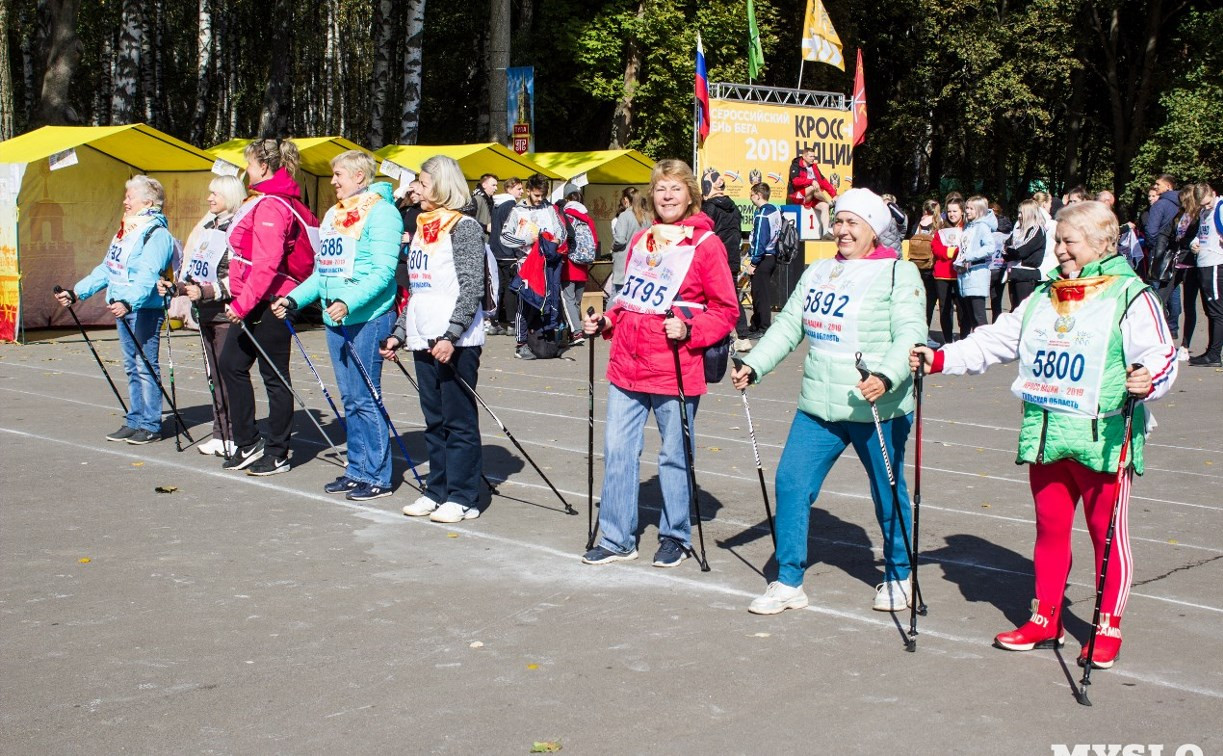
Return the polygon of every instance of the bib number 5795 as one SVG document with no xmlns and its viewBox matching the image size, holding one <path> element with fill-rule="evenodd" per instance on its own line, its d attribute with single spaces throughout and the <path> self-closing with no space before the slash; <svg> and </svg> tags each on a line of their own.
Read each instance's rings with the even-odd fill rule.
<svg viewBox="0 0 1223 756">
<path fill-rule="evenodd" d="M 627 293 L 628 297 L 643 304 L 659 307 L 664 303 L 668 285 L 659 285 L 634 276 L 629 276 L 624 283 L 623 291 Z"/>
</svg>

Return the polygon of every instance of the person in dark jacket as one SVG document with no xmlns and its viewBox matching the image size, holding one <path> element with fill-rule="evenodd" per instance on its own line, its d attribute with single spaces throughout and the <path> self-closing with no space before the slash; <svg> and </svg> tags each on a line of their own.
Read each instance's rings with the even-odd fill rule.
<svg viewBox="0 0 1223 756">
<path fill-rule="evenodd" d="M 713 221 L 715 234 L 723 243 L 727 251 L 727 259 L 733 278 L 737 282 L 741 273 L 742 215 L 738 205 L 724 193 L 724 180 L 715 170 L 707 173 L 702 182 L 703 197 L 702 210 Z M 748 319 L 741 301 L 738 309 L 740 313 L 736 326 L 736 334 L 739 339 L 745 339 L 749 331 Z"/>
<path fill-rule="evenodd" d="M 1003 257 L 1007 265 L 1007 279 L 1012 313 L 1016 310 L 1021 302 L 1032 294 L 1041 278 L 1040 266 L 1044 258 L 1046 238 L 1039 206 L 1035 200 L 1029 199 L 1020 203 L 1018 210 L 1019 222 L 1003 245 Z"/>
<path fill-rule="evenodd" d="M 1181 210 L 1179 194 L 1176 190 L 1174 178 L 1166 173 L 1157 178 L 1154 185 L 1160 196 L 1151 207 L 1145 223 L 1144 232 L 1146 241 L 1148 266 L 1147 281 L 1156 291 L 1164 305 L 1165 315 L 1174 339 L 1180 338 L 1177 327 L 1179 319 L 1179 296 L 1176 302 L 1176 313 L 1171 309 L 1172 294 L 1176 292 L 1175 277 L 1176 257 L 1175 232 L 1176 220 Z"/>
</svg>

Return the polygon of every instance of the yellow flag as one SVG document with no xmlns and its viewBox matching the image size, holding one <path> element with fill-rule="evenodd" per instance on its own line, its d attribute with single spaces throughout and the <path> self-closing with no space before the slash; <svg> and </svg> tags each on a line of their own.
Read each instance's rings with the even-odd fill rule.
<svg viewBox="0 0 1223 756">
<path fill-rule="evenodd" d="M 807 0 L 802 39 L 802 56 L 804 60 L 824 62 L 845 71 L 841 41 L 821 0 Z"/>
</svg>

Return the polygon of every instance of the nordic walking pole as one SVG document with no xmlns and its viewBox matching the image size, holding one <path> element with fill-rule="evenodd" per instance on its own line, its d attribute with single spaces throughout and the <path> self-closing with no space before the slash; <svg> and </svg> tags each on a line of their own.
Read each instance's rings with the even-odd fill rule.
<svg viewBox="0 0 1223 756">
<path fill-rule="evenodd" d="M 745 389 L 741 393 L 749 434 L 752 444 L 756 467 L 761 488 L 764 506 L 774 548 L 776 552 L 777 545 L 774 519 L 771 509 L 764 472 L 762 466 L 758 445 L 750 412 L 746 391 Z M 733 357 L 733 362 L 736 369 L 742 369 L 743 365 L 742 360 Z"/>
<path fill-rule="evenodd" d="M 169 403 L 177 424 L 176 429 L 176 442 L 177 450 L 181 452 L 182 448 L 178 438 L 178 428 L 181 428 L 183 434 L 191 444 L 195 443 L 186 426 L 179 412 L 175 403 L 168 393 L 154 370 L 152 365 L 143 348 L 137 339 L 132 328 L 127 322 L 125 318 L 117 318 L 117 321 L 121 324 L 128 334 L 136 348 L 150 375 L 158 387 L 165 400 Z"/>
<path fill-rule="evenodd" d="M 593 483 L 594 479 L 594 419 L 595 405 L 594 392 L 595 350 L 594 346 L 595 334 L 586 336 L 588 343 L 588 460 L 587 468 L 588 476 L 588 534 L 587 551 L 593 549 L 596 533 L 594 514 Z M 589 306 L 586 313 L 588 318 L 595 314 L 594 306 Z"/>
<path fill-rule="evenodd" d="M 877 435 L 881 446 L 881 453 L 892 493 L 893 513 L 900 527 L 903 541 L 911 571 L 912 584 L 910 604 L 914 604 L 920 601 L 920 588 L 914 568 L 916 564 L 915 556 L 906 526 L 900 513 L 897 472 L 893 470 L 879 414 L 875 402 L 869 402 Z M 916 638 L 915 615 L 911 614 L 911 631 L 906 642 L 906 652 L 916 652 Z M 855 354 L 855 364 L 864 382 L 871 374 L 862 361 L 862 352 Z"/>
<path fill-rule="evenodd" d="M 696 486 L 694 463 L 694 453 L 686 399 L 683 383 L 678 341 L 669 339 L 672 349 L 676 372 L 678 398 L 680 405 L 683 443 L 690 491 L 690 507 L 696 519 L 701 555 L 696 555 L 695 550 L 689 549 L 701 568 L 702 573 L 710 571 L 705 549 L 702 523 Z M 670 309 L 666 315 L 670 318 L 676 317 Z"/>
<path fill-rule="evenodd" d="M 916 433 L 915 446 L 915 474 L 912 500 L 913 510 L 913 522 L 912 545 L 915 556 L 920 554 L 919 541 L 923 433 L 922 422 L 922 410 L 925 370 L 924 360 L 920 360 L 914 379 Z M 915 591 L 915 600 L 911 602 L 910 635 L 916 637 L 916 614 L 927 615 L 927 607 L 919 592 Z M 918 585 L 917 577 L 918 563 L 915 559 L 910 566 L 914 576 L 914 584 Z M 915 346 L 925 346 L 923 343 Z"/>
<path fill-rule="evenodd" d="M 452 373 L 455 378 L 476 401 L 484 408 L 499 426 L 502 431 L 540 476 L 562 503 L 567 514 L 575 515 L 579 514 L 565 499 L 523 447 L 491 408 L 471 385 L 469 384 L 452 367 Z M 435 344 L 435 340 L 429 340 L 430 349 Z"/>
<path fill-rule="evenodd" d="M 88 336 L 81 322 L 72 307 L 68 305 L 67 309 L 76 324 L 104 375 L 112 391 L 126 414 L 129 410 L 126 405 L 104 364 L 92 341 Z M 57 284 L 53 290 L 55 294 L 67 293 L 74 304 L 77 300 L 75 293 L 65 289 Z"/>
<path fill-rule="evenodd" d="M 287 317 L 284 321 L 305 361 L 316 380 L 325 398 L 332 410 L 334 414 L 340 422 L 343 429 L 347 432 L 346 421 L 344 416 L 338 409 L 316 368 L 308 356 L 304 346 L 290 320 Z"/>
<path fill-rule="evenodd" d="M 255 338 L 244 320 L 239 320 L 239 325 L 244 334 L 255 347 L 261 356 L 284 386 L 288 389 L 308 418 L 316 427 L 325 441 L 331 448 L 336 457 L 340 457 L 340 451 L 311 412 L 304 400 L 270 358 L 262 346 Z"/>
<path fill-rule="evenodd" d="M 393 356 L 386 359 L 396 365 L 414 389 L 419 397 L 420 392 L 418 384 L 407 369 L 397 357 Z M 481 477 L 491 494 L 498 494 L 499 492 L 495 485 L 491 482 L 483 472 L 481 472 Z M 384 351 L 387 347 L 387 339 L 383 339 L 379 345 Z"/>
<path fill-rule="evenodd" d="M 1096 599 L 1084 670 L 1079 687 L 1075 692 L 1077 702 L 1085 706 L 1093 706 L 1087 695 L 1087 688 L 1091 684 L 1090 677 L 1093 666 L 1094 651 L 1099 625 L 1103 596 L 1118 515 L 1122 498 L 1122 485 L 1130 462 L 1128 457 L 1131 446 L 1133 416 L 1137 400 L 1133 395 L 1128 395 L 1123 406 L 1123 411 L 1125 435 L 1120 453 L 1116 478 L 1116 495 L 1107 531 L 1100 573 L 1097 583 Z M 1136 369 L 1141 365 L 1132 365 Z"/>
<path fill-rule="evenodd" d="M 220 410 L 217 399 L 218 395 L 216 390 L 215 381 L 209 360 L 205 336 L 203 330 L 203 324 L 198 306 L 193 303 L 193 308 L 197 323 L 200 327 L 199 332 L 202 356 L 204 361 L 206 377 L 213 405 L 214 415 L 218 414 Z M 230 440 L 223 430 L 227 423 L 217 420 L 217 424 L 222 430 L 221 439 L 223 456 L 227 461 L 231 459 L 231 454 L 229 448 Z"/>
<path fill-rule="evenodd" d="M 359 357 L 353 343 L 349 337 L 345 327 L 342 323 L 336 322 L 349 353 L 355 364 L 373 400 L 389 427 L 421 491 L 425 488 L 425 484 L 420 476 L 412 459 L 400 435 L 394 425 L 384 404 L 365 367 Z"/>
<path fill-rule="evenodd" d="M 171 328 L 169 310 L 169 305 L 173 295 L 168 292 L 163 297 L 163 313 L 166 329 L 167 358 L 169 373 L 170 393 L 172 401 L 172 406 L 176 406 L 177 401 L 175 377 L 174 363 L 171 340 Z M 181 452 L 183 450 L 180 439 L 177 424 L 175 430 L 175 442 L 177 451 Z"/>
</svg>

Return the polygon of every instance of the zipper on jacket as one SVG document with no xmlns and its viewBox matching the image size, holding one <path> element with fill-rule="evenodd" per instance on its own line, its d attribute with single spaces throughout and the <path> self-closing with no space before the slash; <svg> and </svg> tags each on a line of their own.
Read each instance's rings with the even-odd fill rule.
<svg viewBox="0 0 1223 756">
<path fill-rule="evenodd" d="M 1098 431 L 1098 418 L 1093 418 L 1092 423 L 1092 430 L 1093 442 L 1099 442 Z"/>
<path fill-rule="evenodd" d="M 1043 416 L 1041 434 L 1038 450 L 1036 464 L 1043 464 L 1043 458 L 1046 442 L 1046 438 L 1049 419 L 1049 414 L 1047 410 L 1042 409 Z"/>
</svg>

